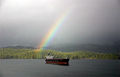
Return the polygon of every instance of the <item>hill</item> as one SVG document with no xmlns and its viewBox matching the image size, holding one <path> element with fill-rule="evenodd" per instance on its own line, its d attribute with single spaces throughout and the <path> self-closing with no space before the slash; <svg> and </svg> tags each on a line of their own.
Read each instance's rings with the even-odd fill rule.
<svg viewBox="0 0 120 77">
<path fill-rule="evenodd" d="M 64 52 L 52 50 L 44 50 L 36 52 L 35 53 L 35 49 L 28 49 L 26 48 L 22 49 L 8 48 L 0 48 L 0 59 L 44 59 L 45 57 L 45 55 L 46 57 L 48 53 L 52 53 L 50 54 L 52 55 L 56 58 L 67 58 L 65 57 L 72 59 L 119 59 L 120 57 L 118 54 L 106 53 L 93 52 L 85 51 L 78 51 L 68 52 Z"/>
</svg>

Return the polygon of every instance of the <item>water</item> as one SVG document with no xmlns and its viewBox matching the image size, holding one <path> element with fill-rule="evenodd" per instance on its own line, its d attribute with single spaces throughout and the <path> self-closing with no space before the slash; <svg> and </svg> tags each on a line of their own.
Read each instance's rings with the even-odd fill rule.
<svg viewBox="0 0 120 77">
<path fill-rule="evenodd" d="M 51 64 L 45 64 L 44 60 L 34 59 L 36 60 L 30 59 L 23 60 L 15 59 L 1 59 L 0 62 L 0 77 L 120 77 L 120 60 L 70 60 L 70 65 L 68 66 L 53 65 Z"/>
</svg>

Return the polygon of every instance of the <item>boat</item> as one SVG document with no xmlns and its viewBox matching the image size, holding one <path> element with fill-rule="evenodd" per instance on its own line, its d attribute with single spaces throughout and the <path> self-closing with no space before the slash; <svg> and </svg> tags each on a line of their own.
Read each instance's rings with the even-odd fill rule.
<svg viewBox="0 0 120 77">
<path fill-rule="evenodd" d="M 47 63 L 45 64 L 52 64 L 65 65 L 69 65 L 69 59 L 67 58 L 54 58 L 54 56 L 46 56 L 45 62 Z"/>
</svg>

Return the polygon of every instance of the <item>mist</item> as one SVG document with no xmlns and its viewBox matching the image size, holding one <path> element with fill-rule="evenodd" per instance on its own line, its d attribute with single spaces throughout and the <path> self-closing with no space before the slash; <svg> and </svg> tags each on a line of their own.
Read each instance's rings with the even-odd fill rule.
<svg viewBox="0 0 120 77">
<path fill-rule="evenodd" d="M 15 46 L 19 45 L 26 46 L 31 46 L 35 47 L 39 45 L 41 41 L 47 33 L 51 27 L 56 21 L 59 17 L 64 11 L 64 10 L 72 7 L 72 11 L 71 12 L 66 19 L 53 38 L 50 42 L 49 46 L 54 46 L 67 45 L 92 44 L 112 44 L 120 39 L 119 28 L 120 30 L 120 1 L 118 0 L 69 0 L 4 0 L 0 0 L 0 47 L 11 46 Z"/>
</svg>

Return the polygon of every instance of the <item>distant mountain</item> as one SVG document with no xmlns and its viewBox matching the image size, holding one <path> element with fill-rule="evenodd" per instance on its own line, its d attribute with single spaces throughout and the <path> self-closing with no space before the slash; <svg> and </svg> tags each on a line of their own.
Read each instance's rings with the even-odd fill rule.
<svg viewBox="0 0 120 77">
<path fill-rule="evenodd" d="M 120 52 L 120 46 L 115 44 L 116 45 L 104 45 L 90 44 L 81 44 L 79 45 L 67 45 L 57 46 L 45 47 L 45 49 L 52 49 L 60 51 L 68 51 L 66 52 L 73 51 L 80 51 L 78 50 L 87 51 L 91 51 L 100 52 L 104 52 L 108 53 L 109 52 L 116 53 Z"/>
<path fill-rule="evenodd" d="M 34 49 L 34 47 L 26 46 L 8 46 L 3 48 L 12 48 L 21 49 L 25 48 Z"/>
<path fill-rule="evenodd" d="M 92 44 L 83 44 L 75 45 L 71 44 L 67 45 L 61 45 L 57 46 L 59 45 L 55 46 L 44 47 L 44 49 L 50 49 L 60 51 L 64 51 L 62 52 L 66 51 L 64 52 L 78 51 L 91 51 L 98 52 L 111 53 L 120 53 L 120 47 L 119 43 L 117 44 L 116 42 L 115 44 L 107 45 L 108 44 L 104 45 Z M 15 48 L 20 49 L 24 48 L 35 49 L 35 47 L 25 46 L 8 46 L 3 48 Z"/>
</svg>

